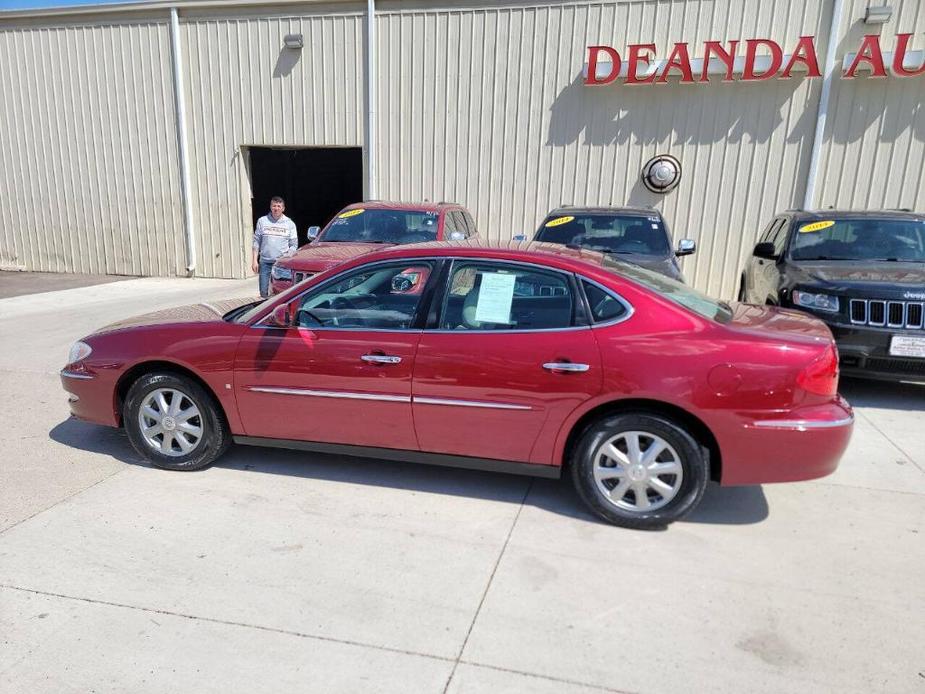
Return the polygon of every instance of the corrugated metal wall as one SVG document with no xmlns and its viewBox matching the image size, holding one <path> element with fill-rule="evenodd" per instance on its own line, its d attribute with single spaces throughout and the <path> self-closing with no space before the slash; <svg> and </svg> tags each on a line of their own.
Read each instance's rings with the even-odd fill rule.
<svg viewBox="0 0 925 694">
<path fill-rule="evenodd" d="M 175 194 L 178 184 L 175 126 L 166 23 L 130 22 L 114 25 L 74 25 L 0 30 L 0 116 L 4 125 L 0 143 L 0 265 L 47 271 L 159 275 L 174 274 L 182 270 L 182 213 Z"/>
<path fill-rule="evenodd" d="M 188 75 L 187 96 L 194 225 L 199 234 L 200 260 L 198 274 L 219 277 L 240 277 L 249 272 L 252 226 L 245 146 L 362 145 L 365 114 L 363 91 L 364 17 L 360 13 L 341 12 L 303 16 L 186 17 L 181 26 Z M 303 34 L 305 47 L 301 52 L 283 48 L 283 38 L 288 34 Z"/>
<path fill-rule="evenodd" d="M 816 206 L 823 207 L 892 208 L 903 207 L 925 212 L 925 77 L 895 78 L 876 79 L 861 77 L 851 80 L 835 80 L 833 87 L 817 190 Z M 862 0 L 845 0 L 845 13 L 839 32 L 842 37 L 839 53 L 856 52 L 865 34 L 880 34 L 882 51 L 894 51 L 896 33 L 915 33 L 912 49 L 925 50 L 925 2 L 918 0 L 871 4 L 891 4 L 894 12 L 890 22 L 880 27 L 859 23 L 869 3 Z"/>
<path fill-rule="evenodd" d="M 583 87 L 580 76 L 588 44 L 605 43 L 624 50 L 629 43 L 654 41 L 663 57 L 675 41 L 687 41 L 696 57 L 704 41 L 772 37 L 790 53 L 800 35 L 814 34 L 820 61 L 824 60 L 832 0 L 744 3 L 733 0 L 643 0 L 432 7 L 380 0 L 378 20 L 378 198 L 455 200 L 470 206 L 488 239 L 532 232 L 548 208 L 564 203 L 656 205 L 667 217 L 676 236 L 696 238 L 699 253 L 685 260 L 685 272 L 695 285 L 717 295 L 733 296 L 740 267 L 764 222 L 778 210 L 802 204 L 821 80 L 798 79 L 755 83 Z M 126 15 L 54 23 L 54 16 L 0 29 L 0 109 L 5 131 L 0 143 L 0 226 L 0 263 L 27 269 L 181 275 L 185 264 L 167 14 L 145 22 Z M 246 146 L 361 146 L 364 138 L 365 2 L 181 11 L 199 276 L 241 277 L 248 273 L 251 221 Z M 817 191 L 820 204 L 858 207 L 903 206 L 925 209 L 925 91 L 923 78 L 874 80 L 835 81 Z M 865 0 L 847 0 L 838 54 L 856 50 L 862 34 L 881 31 L 889 48 L 896 32 L 913 32 L 921 49 L 925 15 L 921 1 L 896 0 L 893 20 L 881 29 L 862 24 Z M 638 179 L 643 162 L 661 151 L 677 155 L 685 169 L 680 187 L 665 197 L 649 193 Z M 285 51 L 281 39 L 291 32 L 305 35 L 304 51 Z"/>
<path fill-rule="evenodd" d="M 747 254 L 764 219 L 802 201 L 819 87 L 804 79 L 758 83 L 584 87 L 580 76 L 588 45 L 602 43 L 624 49 L 630 43 L 654 41 L 665 56 L 675 41 L 690 41 L 693 56 L 699 53 L 702 41 L 770 37 L 791 50 L 800 34 L 826 35 L 828 3 L 766 2 L 756 9 L 738 1 L 634 2 L 450 11 L 400 11 L 383 13 L 380 24 L 379 155 L 383 165 L 382 197 L 459 200 L 474 211 L 481 229 L 490 238 L 506 238 L 518 233 L 531 235 L 547 210 L 560 204 L 652 204 L 663 211 L 677 237 L 695 237 L 699 253 L 685 261 L 685 272 L 695 285 L 718 295 L 732 295 L 739 261 Z M 647 158 L 667 151 L 680 159 L 685 170 L 680 188 L 665 196 L 652 194 L 641 184 L 640 171 Z M 816 44 L 824 56 L 825 40 Z"/>
</svg>

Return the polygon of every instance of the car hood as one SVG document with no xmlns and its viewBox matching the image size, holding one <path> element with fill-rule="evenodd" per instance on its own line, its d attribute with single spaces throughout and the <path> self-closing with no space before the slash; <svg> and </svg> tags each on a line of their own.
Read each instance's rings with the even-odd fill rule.
<svg viewBox="0 0 925 694">
<path fill-rule="evenodd" d="M 675 256 L 656 256 L 640 254 L 621 254 L 609 254 L 613 259 L 631 263 L 653 271 L 679 281 L 684 282 L 683 276 L 675 259 Z"/>
<path fill-rule="evenodd" d="M 794 282 L 825 283 L 833 291 L 841 293 L 857 289 L 864 290 L 886 289 L 894 295 L 897 289 L 922 294 L 925 283 L 925 264 L 912 262 L 853 262 L 824 261 L 820 262 L 792 262 L 788 264 L 788 273 Z"/>
<path fill-rule="evenodd" d="M 350 242 L 329 242 L 317 241 L 301 248 L 292 255 L 281 258 L 277 261 L 278 265 L 296 270 L 303 271 L 319 272 L 361 255 L 385 248 L 393 244 Z"/>
<path fill-rule="evenodd" d="M 207 322 L 221 321 L 223 315 L 236 308 L 255 301 L 254 297 L 243 298 L 206 302 L 166 309 L 126 319 L 106 326 L 96 331 L 96 334 L 152 325 Z"/>
</svg>

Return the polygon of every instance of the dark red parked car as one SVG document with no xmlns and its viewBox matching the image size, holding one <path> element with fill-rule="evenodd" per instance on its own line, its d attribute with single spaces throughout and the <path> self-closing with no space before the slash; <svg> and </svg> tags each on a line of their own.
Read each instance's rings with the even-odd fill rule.
<svg viewBox="0 0 925 694">
<path fill-rule="evenodd" d="M 507 243 L 490 246 L 438 243 L 396 247 L 350 260 L 268 301 L 230 309 L 206 304 L 168 311 L 110 326 L 77 343 L 61 376 L 76 417 L 126 429 L 135 448 L 156 466 L 184 471 L 208 466 L 232 441 L 554 477 L 568 466 L 582 499 L 597 515 L 616 524 L 640 528 L 663 526 L 695 509 L 710 478 L 726 486 L 804 480 L 832 473 L 849 440 L 853 423 L 851 407 L 837 395 L 837 357 L 830 331 L 809 315 L 771 307 L 723 304 L 662 275 L 596 253 L 544 244 Z"/>
<path fill-rule="evenodd" d="M 350 205 L 341 210 L 316 236 L 311 231 L 319 232 L 317 227 L 310 228 L 310 238 L 315 240 L 302 247 L 293 255 L 284 257 L 277 261 L 271 271 L 270 294 L 276 294 L 307 278 L 337 265 L 350 258 L 382 249 L 383 245 L 407 244 L 447 240 L 457 241 L 477 237 L 478 233 L 472 216 L 467 209 L 456 203 L 402 202 L 369 201 Z"/>
</svg>

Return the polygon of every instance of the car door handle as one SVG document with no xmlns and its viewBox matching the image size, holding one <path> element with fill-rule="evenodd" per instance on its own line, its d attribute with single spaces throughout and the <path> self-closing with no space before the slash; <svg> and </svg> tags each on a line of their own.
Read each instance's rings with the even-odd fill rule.
<svg viewBox="0 0 925 694">
<path fill-rule="evenodd" d="M 397 364 L 403 361 L 401 357 L 397 356 L 373 354 L 362 355 L 361 359 L 365 362 L 377 364 Z"/>
<path fill-rule="evenodd" d="M 549 362 L 543 364 L 543 368 L 550 371 L 557 372 L 579 373 L 588 371 L 590 367 L 588 364 L 575 363 L 569 362 Z"/>
</svg>

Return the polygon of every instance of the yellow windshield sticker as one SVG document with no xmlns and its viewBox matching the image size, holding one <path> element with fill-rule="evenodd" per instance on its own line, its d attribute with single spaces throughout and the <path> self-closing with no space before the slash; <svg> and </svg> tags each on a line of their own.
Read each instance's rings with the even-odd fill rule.
<svg viewBox="0 0 925 694">
<path fill-rule="evenodd" d="M 825 220 L 801 226 L 798 230 L 801 233 L 805 233 L 814 232 L 831 227 L 836 223 L 832 220 Z"/>
<path fill-rule="evenodd" d="M 350 210 L 339 215 L 338 218 L 343 219 L 352 217 L 364 213 L 366 209 L 356 209 Z"/>
<path fill-rule="evenodd" d="M 565 224 L 574 220 L 576 218 L 573 216 L 563 216 L 551 220 L 546 223 L 544 227 L 553 227 Z"/>
</svg>

